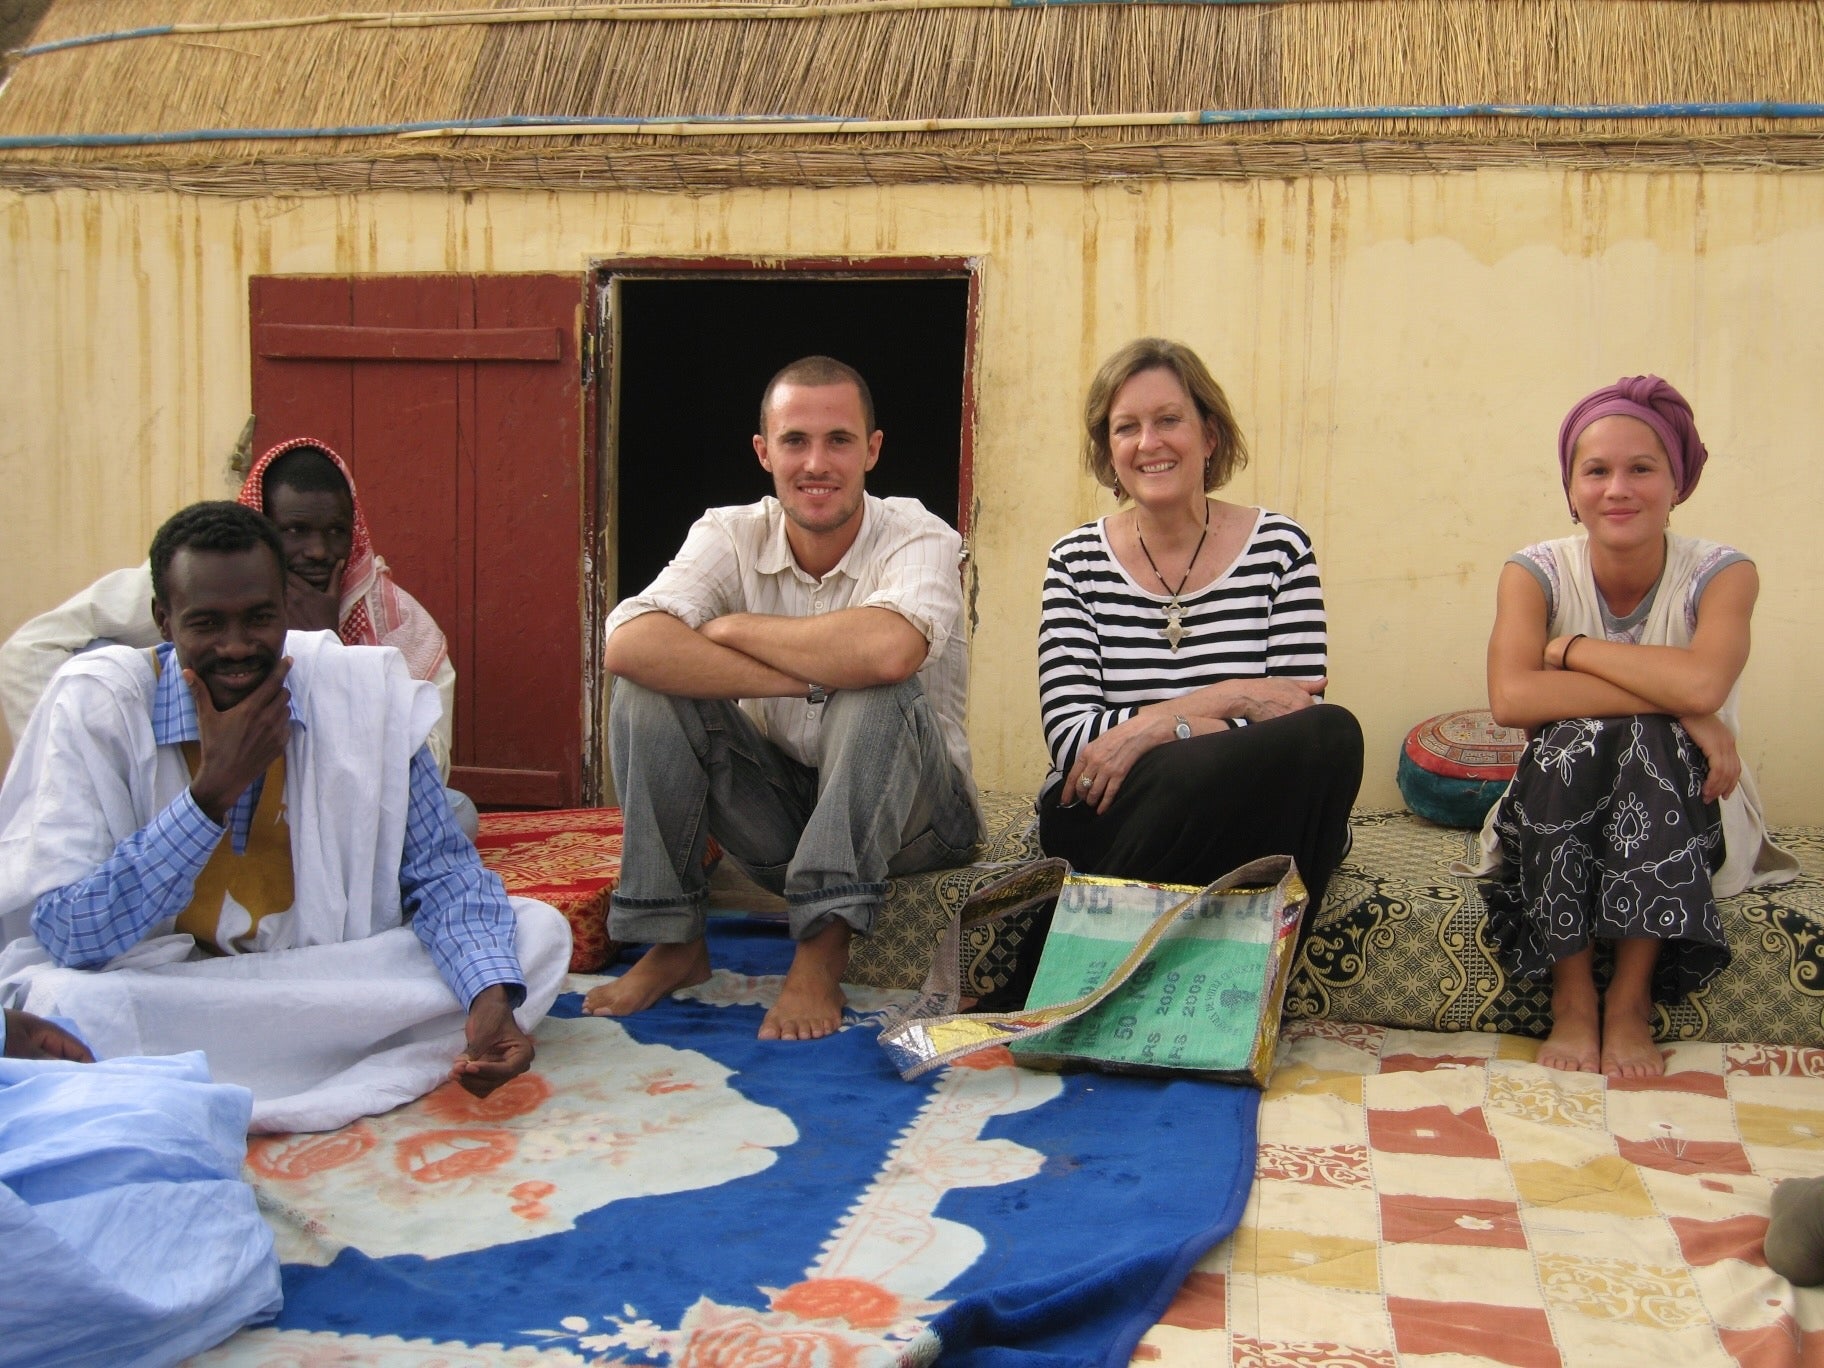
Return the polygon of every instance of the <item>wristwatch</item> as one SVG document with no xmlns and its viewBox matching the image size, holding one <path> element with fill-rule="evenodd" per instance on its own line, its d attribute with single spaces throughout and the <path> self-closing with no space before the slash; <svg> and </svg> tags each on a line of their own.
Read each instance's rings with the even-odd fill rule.
<svg viewBox="0 0 1824 1368">
<path fill-rule="evenodd" d="M 821 705 L 827 701 L 827 693 L 824 687 L 815 683 L 808 685 L 806 695 L 806 703 L 812 705 Z"/>
<path fill-rule="evenodd" d="M 1187 719 L 1181 715 L 1174 715 L 1174 734 L 1177 740 L 1186 740 L 1192 737 L 1192 729 Z"/>
</svg>

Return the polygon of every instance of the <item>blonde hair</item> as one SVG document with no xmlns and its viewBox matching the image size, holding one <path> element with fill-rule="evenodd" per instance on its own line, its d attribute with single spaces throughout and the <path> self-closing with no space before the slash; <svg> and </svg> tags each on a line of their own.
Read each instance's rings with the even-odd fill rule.
<svg viewBox="0 0 1824 1368">
<path fill-rule="evenodd" d="M 1097 482 L 1123 496 L 1114 468 L 1109 440 L 1109 415 L 1115 395 L 1133 377 L 1148 370 L 1161 369 L 1172 373 L 1195 405 L 1214 448 L 1205 470 L 1204 489 L 1207 493 L 1221 487 L 1248 462 L 1247 445 L 1223 391 L 1199 357 L 1185 345 L 1161 338 L 1141 338 L 1127 344 L 1103 363 L 1090 385 L 1085 408 L 1086 435 L 1083 451 L 1084 465 Z"/>
</svg>

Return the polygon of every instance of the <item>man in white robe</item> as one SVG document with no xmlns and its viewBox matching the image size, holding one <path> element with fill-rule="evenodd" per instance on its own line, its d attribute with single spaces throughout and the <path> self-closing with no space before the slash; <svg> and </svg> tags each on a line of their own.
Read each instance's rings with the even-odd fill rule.
<svg viewBox="0 0 1824 1368">
<path fill-rule="evenodd" d="M 426 739 L 440 712 L 434 686 L 411 678 L 397 650 L 340 645 L 330 633 L 286 633 L 284 560 L 276 529 L 238 504 L 197 504 L 173 517 L 153 541 L 154 614 L 165 643 L 149 652 L 116 645 L 77 656 L 58 672 L 26 731 L 0 797 L 0 1005 L 77 1019 L 100 1057 L 206 1050 L 215 1078 L 252 1090 L 254 1130 L 326 1130 L 417 1098 L 447 1076 L 481 1096 L 526 1070 L 534 1053 L 527 1031 L 550 1009 L 568 964 L 569 928 L 552 908 L 508 895 L 454 825 Z"/>
</svg>

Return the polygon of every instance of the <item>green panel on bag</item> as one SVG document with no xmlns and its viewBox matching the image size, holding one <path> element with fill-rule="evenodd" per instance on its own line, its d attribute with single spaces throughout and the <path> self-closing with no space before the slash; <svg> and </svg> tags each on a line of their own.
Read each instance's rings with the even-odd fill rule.
<svg viewBox="0 0 1824 1368">
<path fill-rule="evenodd" d="M 1012 1041 L 1009 1048 L 1025 1062 L 1095 1062 L 1116 1067 L 1169 1069 L 1255 1077 L 1260 1069 L 1263 1038 L 1263 1000 L 1272 997 L 1265 1035 L 1268 1059 L 1277 1033 L 1279 966 L 1290 954 L 1290 940 L 1273 890 L 1213 892 L 1072 877 L 1065 884 L 1027 1004 L 1028 1010 L 1072 1001 L 1094 991 L 1112 976 L 1135 943 L 1160 916 L 1190 896 L 1198 901 L 1181 913 L 1151 954 L 1110 997 L 1082 1016 L 1034 1039 Z"/>
</svg>

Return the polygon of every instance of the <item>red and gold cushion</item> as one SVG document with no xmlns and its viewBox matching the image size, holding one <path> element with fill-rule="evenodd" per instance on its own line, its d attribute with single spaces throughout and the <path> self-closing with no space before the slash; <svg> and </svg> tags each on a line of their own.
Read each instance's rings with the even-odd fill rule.
<svg viewBox="0 0 1824 1368">
<path fill-rule="evenodd" d="M 565 916 L 573 932 L 572 972 L 597 973 L 612 960 L 619 947 L 607 935 L 609 897 L 618 880 L 622 847 L 622 818 L 618 807 L 558 811 L 482 813 L 476 843 L 484 864 L 501 877 L 509 893 L 546 902 Z"/>
</svg>

